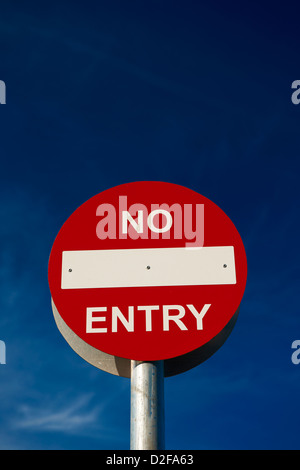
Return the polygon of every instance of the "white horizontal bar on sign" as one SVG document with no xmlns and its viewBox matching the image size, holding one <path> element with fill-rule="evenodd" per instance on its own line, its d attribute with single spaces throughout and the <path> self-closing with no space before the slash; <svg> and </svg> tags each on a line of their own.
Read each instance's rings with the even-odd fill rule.
<svg viewBox="0 0 300 470">
<path fill-rule="evenodd" d="M 62 258 L 62 270 L 61 289 L 77 289 L 123 287 L 170 286 L 199 285 L 219 285 L 236 283 L 236 276 L 234 250 L 234 246 L 217 246 L 219 247 L 139 249 L 71 251 L 64 251 Z"/>
</svg>

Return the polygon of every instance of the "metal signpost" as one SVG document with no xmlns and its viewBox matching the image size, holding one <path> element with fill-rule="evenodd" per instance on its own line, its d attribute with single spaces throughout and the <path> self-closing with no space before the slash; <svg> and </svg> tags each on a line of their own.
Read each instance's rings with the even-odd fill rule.
<svg viewBox="0 0 300 470">
<path fill-rule="evenodd" d="M 131 378 L 131 431 L 130 446 L 132 450 L 164 450 L 164 378 L 189 370 L 206 360 L 220 348 L 231 332 L 236 321 L 247 278 L 247 266 L 245 250 L 240 235 L 231 220 L 216 204 L 198 193 L 182 186 L 169 183 L 144 181 L 121 185 L 107 190 L 89 199 L 68 218 L 57 235 L 50 254 L 48 274 L 54 317 L 59 330 L 75 352 L 92 365 L 112 374 Z"/>
<path fill-rule="evenodd" d="M 132 361 L 131 380 L 131 411 L 130 434 L 130 448 L 133 450 L 160 450 L 164 449 L 164 366 L 163 361 L 150 362 Z"/>
</svg>

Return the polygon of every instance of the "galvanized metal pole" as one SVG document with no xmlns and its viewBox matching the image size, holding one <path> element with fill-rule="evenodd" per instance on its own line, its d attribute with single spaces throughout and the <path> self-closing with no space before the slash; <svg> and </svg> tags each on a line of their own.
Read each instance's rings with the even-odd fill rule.
<svg viewBox="0 0 300 470">
<path fill-rule="evenodd" d="M 131 361 L 131 409 L 130 432 L 130 450 L 164 450 L 164 361 L 147 362 L 137 361 Z"/>
</svg>

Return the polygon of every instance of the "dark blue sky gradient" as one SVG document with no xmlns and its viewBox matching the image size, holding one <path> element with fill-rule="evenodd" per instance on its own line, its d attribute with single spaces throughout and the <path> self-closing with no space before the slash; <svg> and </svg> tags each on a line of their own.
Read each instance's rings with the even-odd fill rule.
<svg viewBox="0 0 300 470">
<path fill-rule="evenodd" d="M 57 330 L 51 310 L 47 276 L 48 257 L 55 237 L 63 223 L 77 207 L 94 195 L 112 186 L 138 180 L 160 180 L 184 185 L 206 196 L 220 206 L 234 222 L 244 241 L 248 259 L 248 282 L 237 324 L 226 344 L 209 360 L 191 371 L 165 380 L 166 420 L 166 449 L 299 449 L 299 419 L 300 367 L 291 362 L 291 343 L 300 338 L 299 301 L 299 203 L 300 107 L 291 103 L 291 83 L 299 78 L 299 8 L 296 3 L 239 2 L 119 1 L 78 2 L 64 1 L 47 3 L 30 1 L 7 2 L 0 7 L 0 79 L 6 82 L 8 103 L 0 108 L 1 163 L 0 176 L 0 338 L 7 346 L 7 365 L 0 365 L 0 449 L 129 449 L 129 380 L 109 375 L 92 367 L 73 352 Z"/>
</svg>

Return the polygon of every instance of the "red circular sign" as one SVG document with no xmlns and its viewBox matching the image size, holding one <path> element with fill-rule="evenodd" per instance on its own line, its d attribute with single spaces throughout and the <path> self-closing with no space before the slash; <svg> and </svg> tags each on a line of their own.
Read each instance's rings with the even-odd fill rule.
<svg viewBox="0 0 300 470">
<path fill-rule="evenodd" d="M 240 235 L 231 220 L 217 205 L 198 193 L 182 186 L 161 182 L 134 182 L 114 187 L 94 196 L 78 208 L 66 221 L 55 239 L 50 256 L 48 276 L 52 299 L 61 317 L 74 333 L 91 346 L 108 354 L 134 360 L 163 360 L 183 355 L 206 344 L 224 329 L 239 307 L 246 286 L 247 266 L 245 251 Z"/>
</svg>

